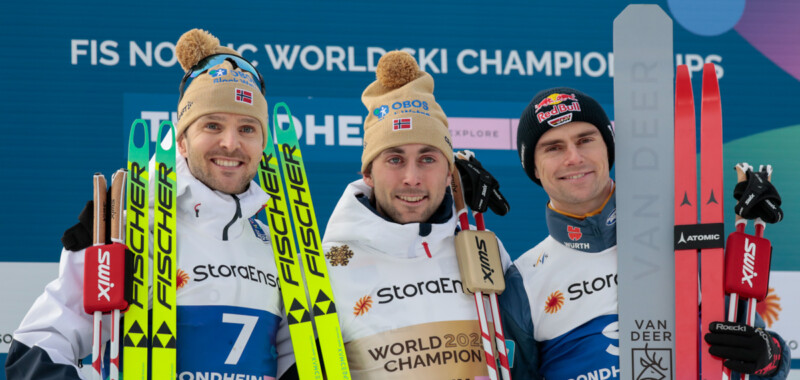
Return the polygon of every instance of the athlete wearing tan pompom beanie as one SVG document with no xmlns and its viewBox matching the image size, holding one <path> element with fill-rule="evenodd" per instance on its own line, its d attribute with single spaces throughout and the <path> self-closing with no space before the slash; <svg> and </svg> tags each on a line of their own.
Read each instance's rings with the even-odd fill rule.
<svg viewBox="0 0 800 380">
<path fill-rule="evenodd" d="M 192 29 L 181 36 L 176 45 L 176 56 L 187 75 L 196 75 L 193 79 L 185 77 L 181 87 L 181 96 L 178 107 L 178 122 L 176 128 L 176 136 L 180 137 L 188 127 L 201 116 L 218 112 L 223 112 L 250 116 L 260 121 L 263 134 L 263 143 L 266 144 L 268 113 L 268 105 L 263 93 L 263 81 L 255 68 L 233 49 L 220 45 L 219 40 L 208 32 L 200 29 Z"/>
<path fill-rule="evenodd" d="M 428 74 L 419 70 L 417 63 L 411 55 L 402 51 L 393 51 L 384 55 L 379 61 L 376 71 L 377 79 L 366 88 L 362 95 L 362 101 L 369 112 L 364 124 L 364 147 L 362 155 L 362 172 L 364 172 L 375 157 L 386 149 L 407 144 L 426 144 L 439 149 L 445 156 L 449 163 L 450 172 L 454 171 L 452 142 L 446 115 L 436 101 L 433 94 L 434 86 L 433 78 Z"/>
</svg>

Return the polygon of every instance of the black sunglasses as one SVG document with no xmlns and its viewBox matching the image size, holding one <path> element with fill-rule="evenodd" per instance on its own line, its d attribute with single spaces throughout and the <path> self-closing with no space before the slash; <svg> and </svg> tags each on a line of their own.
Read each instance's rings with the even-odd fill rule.
<svg viewBox="0 0 800 380">
<path fill-rule="evenodd" d="M 256 68 L 251 63 L 245 59 L 235 55 L 222 53 L 211 55 L 202 59 L 189 71 L 184 75 L 179 88 L 180 92 L 179 103 L 183 96 L 186 85 L 190 78 L 194 78 L 204 73 L 213 67 L 225 61 L 230 62 L 233 66 L 234 69 L 240 69 L 251 74 L 253 78 L 258 80 L 262 95 L 265 95 L 265 86 L 263 78 Z"/>
</svg>

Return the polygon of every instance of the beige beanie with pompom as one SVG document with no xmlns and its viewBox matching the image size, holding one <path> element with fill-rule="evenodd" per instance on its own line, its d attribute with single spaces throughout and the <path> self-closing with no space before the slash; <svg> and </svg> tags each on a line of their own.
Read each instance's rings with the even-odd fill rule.
<svg viewBox="0 0 800 380">
<path fill-rule="evenodd" d="M 363 173 L 375 157 L 386 149 L 407 144 L 423 144 L 432 146 L 440 150 L 447 158 L 451 172 L 454 170 L 453 149 L 446 115 L 436 101 L 433 94 L 434 82 L 430 75 L 420 70 L 415 59 L 408 52 L 392 51 L 380 58 L 376 70 L 376 80 L 367 87 L 362 95 L 362 101 L 369 113 L 365 119 L 361 173 Z"/>
<path fill-rule="evenodd" d="M 258 77 L 236 66 L 230 60 L 224 60 L 192 79 L 183 92 L 178 107 L 178 122 L 176 128 L 176 137 L 180 137 L 192 123 L 202 116 L 218 112 L 238 114 L 252 117 L 260 122 L 263 135 L 263 144 L 266 144 L 267 138 L 268 104 L 262 92 Z M 219 40 L 208 32 L 200 29 L 192 29 L 182 35 L 176 45 L 176 55 L 184 72 L 190 72 L 203 59 L 216 54 L 228 54 L 244 60 L 235 50 L 220 45 Z"/>
</svg>

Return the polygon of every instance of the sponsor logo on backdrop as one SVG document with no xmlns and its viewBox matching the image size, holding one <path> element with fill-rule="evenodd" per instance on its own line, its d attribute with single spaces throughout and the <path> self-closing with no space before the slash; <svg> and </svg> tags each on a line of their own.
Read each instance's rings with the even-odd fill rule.
<svg viewBox="0 0 800 380">
<path fill-rule="evenodd" d="M 762 301 L 757 303 L 756 308 L 757 313 L 761 316 L 768 328 L 772 327 L 775 322 L 779 320 L 779 315 L 782 310 L 780 303 L 781 299 L 777 294 L 774 288 L 769 288 L 766 298 Z"/>
</svg>

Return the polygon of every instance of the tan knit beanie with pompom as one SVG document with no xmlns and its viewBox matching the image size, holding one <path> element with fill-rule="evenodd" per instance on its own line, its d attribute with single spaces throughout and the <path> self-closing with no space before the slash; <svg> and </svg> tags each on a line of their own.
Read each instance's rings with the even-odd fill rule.
<svg viewBox="0 0 800 380">
<path fill-rule="evenodd" d="M 223 61 L 194 78 L 184 91 L 178 106 L 178 122 L 176 128 L 176 137 L 180 137 L 192 123 L 202 116 L 219 112 L 238 114 L 253 117 L 261 123 L 264 147 L 267 140 L 268 105 L 260 86 L 258 77 L 254 77 L 250 72 L 237 68 L 229 61 Z M 200 29 L 192 29 L 181 36 L 176 45 L 176 55 L 184 71 L 189 72 L 203 59 L 214 54 L 229 54 L 241 58 L 241 55 L 231 48 L 220 46 L 219 40 L 208 32 Z"/>
<path fill-rule="evenodd" d="M 430 75 L 420 70 L 415 59 L 408 53 L 401 51 L 393 51 L 386 54 L 379 60 L 376 70 L 376 80 L 367 87 L 362 95 L 362 101 L 369 113 L 364 122 L 364 142 L 361 171 L 364 172 L 374 158 L 386 149 L 407 144 L 423 144 L 432 146 L 440 150 L 448 160 L 450 171 L 454 170 L 453 151 L 446 115 L 436 101 L 433 94 L 434 82 Z"/>
</svg>

